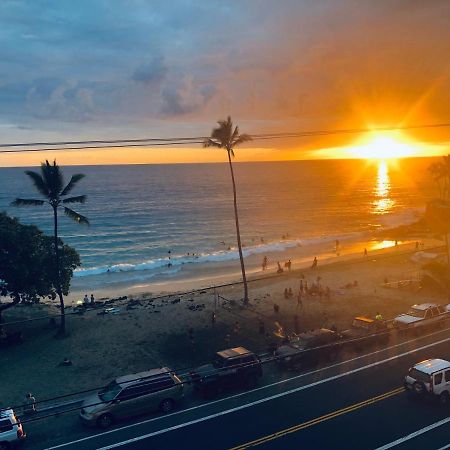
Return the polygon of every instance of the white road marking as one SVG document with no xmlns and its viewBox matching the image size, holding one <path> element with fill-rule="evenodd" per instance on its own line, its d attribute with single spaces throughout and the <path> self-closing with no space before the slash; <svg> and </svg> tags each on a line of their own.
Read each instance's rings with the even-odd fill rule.
<svg viewBox="0 0 450 450">
<path fill-rule="evenodd" d="M 450 417 L 447 418 L 430 425 L 405 436 L 383 446 L 376 449 L 377 450 L 386 450 L 401 444 L 407 441 L 423 434 L 427 432 L 443 425 L 450 422 Z M 438 450 L 446 449 L 450 447 L 450 443 L 449 445 L 442 447 Z"/>
<path fill-rule="evenodd" d="M 46 450 L 51 450 L 60 448 L 88 440 L 94 439 L 105 435 L 110 434 L 156 421 L 162 420 L 169 417 L 185 413 L 229 400 L 235 398 L 251 394 L 257 391 L 262 390 L 298 379 L 333 368 L 337 367 L 384 352 L 388 350 L 403 346 L 418 341 L 449 331 L 449 329 L 444 329 L 388 347 L 363 355 L 358 356 L 326 367 L 308 372 L 276 382 L 256 388 L 252 390 L 243 392 L 227 397 L 185 409 L 161 416 L 111 430 L 82 438 L 72 441 L 47 448 Z M 448 341 L 450 339 L 445 339 L 411 351 L 397 356 L 399 357 L 404 356 L 419 350 Z M 385 360 L 378 362 L 380 363 L 386 362 L 396 358 L 395 356 Z M 353 373 L 352 371 L 343 373 L 340 376 Z M 332 381 L 332 377 L 324 381 Z M 312 385 L 306 385 L 308 386 L 312 387 Z"/>
<path fill-rule="evenodd" d="M 450 444 L 448 444 L 444 446 L 439 448 L 439 449 L 436 450 L 445 450 L 450 448 Z"/>
</svg>

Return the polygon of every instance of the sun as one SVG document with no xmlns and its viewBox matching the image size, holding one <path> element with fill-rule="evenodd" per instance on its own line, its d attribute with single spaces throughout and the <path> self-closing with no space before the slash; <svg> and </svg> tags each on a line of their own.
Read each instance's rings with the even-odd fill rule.
<svg viewBox="0 0 450 450">
<path fill-rule="evenodd" d="M 372 133 L 367 137 L 358 145 L 350 147 L 346 149 L 350 155 L 356 158 L 367 159 L 386 159 L 408 157 L 414 156 L 420 153 L 420 146 L 406 137 L 399 133 L 391 134 L 378 132 L 376 133 Z"/>
</svg>

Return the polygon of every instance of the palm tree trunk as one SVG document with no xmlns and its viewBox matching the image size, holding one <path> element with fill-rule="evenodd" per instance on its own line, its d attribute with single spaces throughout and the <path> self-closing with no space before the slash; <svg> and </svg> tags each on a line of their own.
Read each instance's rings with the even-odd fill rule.
<svg viewBox="0 0 450 450">
<path fill-rule="evenodd" d="M 246 276 L 242 249 L 240 233 L 239 224 L 237 205 L 237 201 L 235 181 L 234 176 L 233 168 L 231 160 L 231 150 L 227 149 L 229 163 L 232 181 L 233 190 L 234 206 L 235 217 L 236 229 L 238 248 L 240 260 L 244 290 L 244 304 L 248 304 L 249 300 L 248 293 L 248 289 Z"/>
<path fill-rule="evenodd" d="M 58 334 L 62 336 L 65 335 L 65 308 L 61 285 L 60 276 L 60 263 L 59 256 L 58 233 L 58 226 L 57 207 L 53 207 L 54 217 L 54 239 L 55 253 L 56 279 L 57 287 L 56 285 L 58 295 L 60 300 L 60 308 L 61 312 L 60 323 L 60 328 Z"/>
</svg>

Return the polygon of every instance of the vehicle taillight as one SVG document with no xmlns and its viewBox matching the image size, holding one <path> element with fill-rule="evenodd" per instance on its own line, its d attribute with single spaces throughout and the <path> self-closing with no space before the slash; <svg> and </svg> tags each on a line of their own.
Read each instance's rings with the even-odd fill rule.
<svg viewBox="0 0 450 450">
<path fill-rule="evenodd" d="M 24 436 L 24 433 L 22 428 L 20 426 L 17 431 L 17 438 L 20 439 Z"/>
</svg>

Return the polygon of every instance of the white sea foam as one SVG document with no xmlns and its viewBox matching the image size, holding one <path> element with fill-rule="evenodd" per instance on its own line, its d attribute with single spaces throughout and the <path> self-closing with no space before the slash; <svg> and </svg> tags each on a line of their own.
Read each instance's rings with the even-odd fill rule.
<svg viewBox="0 0 450 450">
<path fill-rule="evenodd" d="M 231 261 L 239 259 L 238 249 L 234 247 L 228 250 L 223 250 L 185 255 L 173 255 L 169 261 L 167 257 L 148 260 L 134 264 L 130 263 L 122 263 L 109 266 L 103 266 L 88 268 L 80 268 L 74 271 L 74 277 L 82 277 L 112 273 L 116 273 L 140 271 L 146 271 L 171 268 L 171 270 L 186 264 L 224 262 Z M 338 239 L 342 241 L 362 236 L 364 233 L 357 232 L 339 235 L 314 237 L 302 239 L 289 239 L 259 244 L 242 248 L 245 257 L 257 254 L 263 254 L 275 252 L 282 252 L 291 248 L 329 243 L 333 242 Z"/>
</svg>

